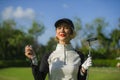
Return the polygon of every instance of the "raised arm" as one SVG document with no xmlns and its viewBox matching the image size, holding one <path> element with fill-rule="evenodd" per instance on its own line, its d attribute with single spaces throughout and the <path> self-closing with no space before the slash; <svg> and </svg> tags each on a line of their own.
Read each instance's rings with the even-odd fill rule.
<svg viewBox="0 0 120 80">
<path fill-rule="evenodd" d="M 49 69 L 48 65 L 47 60 L 47 55 L 44 55 L 42 59 L 41 58 L 40 66 L 38 66 L 38 61 L 34 52 L 33 48 L 31 46 L 27 45 L 25 48 L 25 53 L 26 57 L 28 57 L 31 61 L 32 68 L 32 72 L 34 77 L 34 80 L 45 80 L 46 76 L 49 71 L 48 67 Z"/>
</svg>

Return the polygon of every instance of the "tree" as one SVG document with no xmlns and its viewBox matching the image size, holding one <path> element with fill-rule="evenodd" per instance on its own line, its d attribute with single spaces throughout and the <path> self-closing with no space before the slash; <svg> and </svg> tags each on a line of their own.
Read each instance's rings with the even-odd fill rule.
<svg viewBox="0 0 120 80">
<path fill-rule="evenodd" d="M 25 59 L 24 53 L 24 49 L 25 45 L 30 44 L 31 44 L 35 45 L 33 44 L 38 42 L 35 42 L 35 40 L 33 36 L 20 30 L 16 28 L 16 22 L 13 20 L 6 20 L 0 23 L 0 33 L 1 31 L 0 38 L 0 47 L 1 45 L 0 50 L 0 59 L 3 60 L 8 60 L 23 59 L 21 60 Z"/>
<path fill-rule="evenodd" d="M 111 35 L 111 39 L 112 39 L 110 46 L 111 46 L 111 50 L 112 54 L 117 55 L 115 57 L 119 56 L 120 54 L 120 18 L 118 21 L 118 29 L 114 29 L 110 35 Z"/>
<path fill-rule="evenodd" d="M 81 35 L 80 34 L 80 30 L 82 29 L 82 25 L 81 21 L 78 17 L 74 17 L 74 21 L 73 21 L 75 29 L 76 35 L 75 39 L 74 40 L 76 49 L 77 49 L 81 46 L 79 44 L 81 39 L 83 39 L 81 37 L 83 36 Z"/>
<path fill-rule="evenodd" d="M 34 43 L 33 44 L 31 44 L 34 47 L 34 49 L 36 51 L 36 54 L 39 59 L 42 53 L 40 52 L 40 49 L 43 49 L 42 47 L 44 47 L 42 44 L 38 44 L 38 41 L 37 41 L 39 36 L 40 36 L 41 34 L 43 34 L 44 30 L 45 30 L 45 26 L 42 23 L 38 23 L 37 21 L 33 21 L 31 28 L 28 31 L 30 35 L 34 37 Z M 43 50 L 42 51 L 43 51 Z M 41 54 L 40 53 L 41 53 Z"/>
<path fill-rule="evenodd" d="M 50 52 L 55 50 L 57 42 L 54 37 L 51 37 L 49 41 L 47 42 L 46 49 L 46 53 Z"/>
<path fill-rule="evenodd" d="M 38 37 L 39 36 L 44 32 L 45 28 L 43 24 L 41 22 L 41 24 L 35 21 L 33 21 L 32 25 L 28 32 L 35 37 L 36 40 Z"/>
</svg>

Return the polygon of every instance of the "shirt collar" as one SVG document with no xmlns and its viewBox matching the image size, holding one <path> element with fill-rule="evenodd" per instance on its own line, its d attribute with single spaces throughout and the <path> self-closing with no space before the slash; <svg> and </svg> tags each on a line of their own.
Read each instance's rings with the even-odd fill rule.
<svg viewBox="0 0 120 80">
<path fill-rule="evenodd" d="M 64 44 L 66 45 L 61 44 L 57 44 L 56 50 L 63 50 L 64 49 L 69 50 L 73 50 L 74 49 L 71 44 Z"/>
</svg>

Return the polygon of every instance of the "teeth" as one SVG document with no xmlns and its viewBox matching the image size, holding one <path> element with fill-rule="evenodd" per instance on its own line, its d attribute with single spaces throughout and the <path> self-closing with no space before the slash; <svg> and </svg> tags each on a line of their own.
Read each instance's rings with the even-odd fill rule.
<svg viewBox="0 0 120 80">
<path fill-rule="evenodd" d="M 65 36 L 65 34 L 63 33 L 61 33 L 60 36 Z"/>
</svg>

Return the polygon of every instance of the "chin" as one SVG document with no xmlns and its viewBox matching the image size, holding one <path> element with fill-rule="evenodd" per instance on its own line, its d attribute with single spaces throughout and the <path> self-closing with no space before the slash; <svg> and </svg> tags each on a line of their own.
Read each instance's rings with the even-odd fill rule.
<svg viewBox="0 0 120 80">
<path fill-rule="evenodd" d="M 64 41 L 67 40 L 63 38 L 61 39 L 58 40 Z"/>
<path fill-rule="evenodd" d="M 61 37 L 63 38 L 59 38 L 59 40 L 63 41 L 67 39 L 65 38 Z"/>
<path fill-rule="evenodd" d="M 61 41 L 67 41 L 68 39 L 68 37 L 59 37 L 57 38 Z"/>
</svg>

